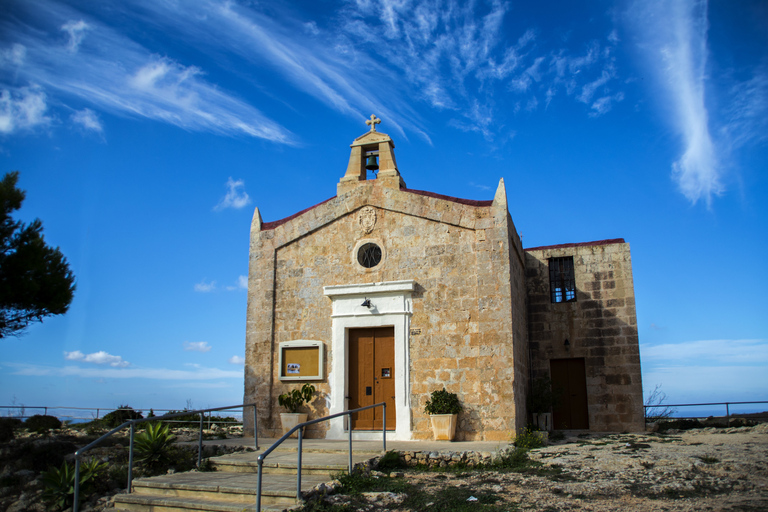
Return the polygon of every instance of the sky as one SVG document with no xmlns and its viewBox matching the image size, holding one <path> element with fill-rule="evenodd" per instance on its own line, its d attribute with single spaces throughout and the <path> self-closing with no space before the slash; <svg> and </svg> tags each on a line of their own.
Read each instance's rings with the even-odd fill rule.
<svg viewBox="0 0 768 512">
<path fill-rule="evenodd" d="M 500 177 L 505 180 L 510 212 L 526 247 L 623 237 L 631 246 L 645 394 L 659 384 L 671 403 L 768 400 L 768 320 L 765 284 L 768 249 L 768 3 L 760 0 L 703 1 L 675 0 L 550 2 L 409 0 L 280 2 L 143 0 L 90 2 L 4 0 L 0 15 L 0 170 L 20 172 L 19 186 L 28 193 L 18 219 L 42 219 L 46 241 L 64 253 L 76 277 L 77 289 L 69 313 L 31 326 L 22 336 L 0 339 L 0 405 L 157 408 L 216 407 L 242 403 L 249 232 L 255 206 L 266 222 L 280 219 L 334 196 L 349 159 L 349 143 L 367 131 L 364 121 L 373 113 L 383 121 L 377 128 L 395 140 L 398 167 L 409 188 L 477 200 L 492 199 Z"/>
</svg>

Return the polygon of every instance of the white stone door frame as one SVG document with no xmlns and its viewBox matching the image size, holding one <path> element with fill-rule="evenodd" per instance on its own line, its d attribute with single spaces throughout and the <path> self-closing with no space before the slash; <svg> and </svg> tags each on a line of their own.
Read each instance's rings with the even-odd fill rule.
<svg viewBox="0 0 768 512">
<path fill-rule="evenodd" d="M 387 439 L 411 440 L 411 426 L 409 333 L 412 310 L 412 295 L 415 285 L 414 280 L 404 280 L 376 283 L 328 286 L 324 287 L 324 294 L 333 300 L 332 317 L 332 364 L 328 380 L 330 388 L 330 415 L 348 410 L 347 402 L 349 377 L 349 329 L 393 326 L 395 342 L 395 396 L 396 430 L 387 432 Z M 348 423 L 344 416 L 330 420 L 330 427 L 326 435 L 327 439 L 348 439 Z M 353 439 L 381 439 L 381 432 L 353 432 Z M 369 299 L 372 307 L 361 306 L 365 299 Z"/>
</svg>

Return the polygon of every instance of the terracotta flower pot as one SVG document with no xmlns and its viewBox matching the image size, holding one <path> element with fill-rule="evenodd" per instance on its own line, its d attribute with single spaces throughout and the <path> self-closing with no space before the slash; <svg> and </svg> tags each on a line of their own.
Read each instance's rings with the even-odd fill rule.
<svg viewBox="0 0 768 512">
<path fill-rule="evenodd" d="M 299 424 L 307 421 L 308 413 L 280 413 L 283 434 L 285 434 L 294 427 Z M 291 435 L 291 438 L 298 438 L 298 430 Z"/>
<path fill-rule="evenodd" d="M 430 415 L 433 432 L 435 440 L 442 440 L 453 441 L 455 434 L 458 414 L 441 414 L 437 415 Z"/>
</svg>

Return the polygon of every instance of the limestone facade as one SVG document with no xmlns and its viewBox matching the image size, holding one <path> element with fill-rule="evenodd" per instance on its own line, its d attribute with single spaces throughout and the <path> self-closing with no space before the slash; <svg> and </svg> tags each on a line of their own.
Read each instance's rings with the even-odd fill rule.
<svg viewBox="0 0 768 512">
<path fill-rule="evenodd" d="M 394 393 L 391 406 L 396 410 L 396 426 L 387 434 L 396 439 L 432 439 L 431 427 L 423 406 L 432 391 L 444 388 L 458 394 L 463 405 L 456 434 L 458 440 L 506 440 L 529 421 L 525 403 L 532 371 L 545 372 L 544 358 L 555 355 L 559 330 L 549 335 L 536 334 L 528 327 L 551 324 L 560 330 L 560 310 L 532 312 L 527 301 L 543 309 L 538 270 L 550 253 L 524 250 L 508 211 L 504 181 L 500 181 L 493 201 L 464 200 L 407 188 L 394 159 L 394 144 L 387 135 L 373 130 L 353 142 L 347 171 L 338 184 L 336 196 L 285 219 L 264 223 L 257 208 L 254 213 L 251 229 L 246 340 L 245 403 L 258 403 L 259 436 L 276 437 L 281 431 L 277 396 L 302 384 L 282 379 L 278 361 L 281 341 L 321 340 L 325 356 L 322 377 L 312 382 L 319 392 L 307 409 L 311 419 L 347 410 L 354 363 L 350 355 L 350 336 L 355 329 L 387 327 L 394 331 Z M 640 379 L 632 374 L 628 383 L 619 366 L 632 358 L 630 343 L 638 354 L 629 251 L 602 245 L 596 256 L 584 259 L 584 271 L 589 270 L 589 281 L 582 277 L 582 294 L 574 312 L 595 324 L 594 310 L 605 312 L 600 325 L 573 331 L 579 352 L 607 367 L 591 371 L 590 385 L 596 393 L 594 426 L 614 427 L 627 418 L 624 400 L 604 402 L 614 384 L 633 391 Z M 340 419 L 316 425 L 306 436 L 336 438 L 346 436 L 347 421 Z M 371 243 L 380 249 L 380 262 L 368 268 L 361 263 L 360 252 Z M 380 170 L 376 179 L 366 179 L 366 157 L 377 156 Z M 609 311 L 628 326 L 616 325 L 617 333 L 592 330 L 608 329 Z M 354 431 L 355 437 L 364 438 L 371 433 Z M 615 287 L 608 293 L 609 272 Z M 246 414 L 246 431 L 254 429 Z M 594 340 L 614 335 L 605 344 Z"/>
<path fill-rule="evenodd" d="M 551 360 L 582 359 L 586 372 L 586 381 L 589 429 L 597 431 L 644 431 L 643 401 L 636 312 L 630 249 L 622 238 L 594 242 L 525 249 L 528 304 L 529 338 L 533 377 L 551 377 Z M 575 300 L 556 303 L 551 300 L 549 262 L 554 258 L 573 258 L 576 294 Z"/>
</svg>

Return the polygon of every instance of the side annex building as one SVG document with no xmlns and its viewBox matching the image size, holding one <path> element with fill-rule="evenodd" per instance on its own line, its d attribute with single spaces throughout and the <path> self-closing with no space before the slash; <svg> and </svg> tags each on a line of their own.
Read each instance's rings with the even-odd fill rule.
<svg viewBox="0 0 768 512">
<path fill-rule="evenodd" d="M 644 427 L 641 374 L 630 248 L 622 238 L 524 249 L 508 210 L 504 180 L 500 181 L 492 201 L 467 200 L 407 188 L 397 166 L 392 138 L 376 130 L 376 120 L 372 115 L 371 130 L 353 141 L 347 171 L 338 183 L 336 196 L 281 220 L 264 223 L 257 207 L 252 220 L 250 240 L 244 403 L 257 403 L 259 436 L 280 437 L 279 395 L 308 381 L 319 391 L 309 405 L 310 419 L 387 401 L 387 438 L 402 440 L 432 439 L 432 431 L 423 407 L 431 392 L 443 388 L 458 394 L 463 406 L 456 433 L 457 440 L 507 440 L 530 421 L 526 403 L 532 381 L 544 377 L 563 393 L 554 413 L 554 428 L 600 431 L 642 431 Z M 350 427 L 356 439 L 381 437 L 381 408 L 358 413 L 348 422 L 343 417 L 314 425 L 306 437 L 346 439 Z M 367 180 L 366 162 L 378 162 L 377 177 Z M 245 432 L 253 433 L 253 425 L 246 414 Z"/>
</svg>

